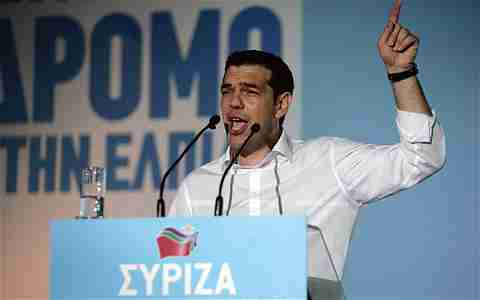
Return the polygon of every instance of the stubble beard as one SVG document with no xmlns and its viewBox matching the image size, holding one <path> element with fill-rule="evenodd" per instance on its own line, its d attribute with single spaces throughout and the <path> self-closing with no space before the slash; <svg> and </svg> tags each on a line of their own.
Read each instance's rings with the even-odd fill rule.
<svg viewBox="0 0 480 300">
<path fill-rule="evenodd" d="M 266 135 L 265 131 L 268 132 L 272 132 L 274 128 L 266 128 L 266 130 L 261 130 L 257 133 L 254 134 L 245 146 L 240 156 L 245 157 L 250 155 L 263 148 L 271 150 L 279 138 L 278 133 L 269 135 Z M 237 144 L 233 144 L 229 141 L 230 150 L 231 152 L 230 154 L 232 159 L 238 152 L 243 144 L 246 140 L 248 135 L 243 141 Z M 231 137 L 227 132 L 227 138 Z"/>
</svg>

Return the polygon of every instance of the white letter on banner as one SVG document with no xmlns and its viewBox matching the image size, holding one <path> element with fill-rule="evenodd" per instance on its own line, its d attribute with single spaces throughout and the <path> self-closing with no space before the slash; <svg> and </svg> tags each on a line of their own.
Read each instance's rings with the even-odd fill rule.
<svg viewBox="0 0 480 300">
<path fill-rule="evenodd" d="M 212 268 L 212 264 L 210 263 L 195 263 L 194 266 L 195 269 L 202 270 L 200 277 L 196 285 L 194 293 L 196 295 L 212 295 L 214 291 L 210 288 L 208 289 L 204 288 L 204 286 L 208 278 L 209 273 Z"/>
<path fill-rule="evenodd" d="M 137 265 L 133 264 L 127 264 L 123 265 L 120 265 L 121 273 L 122 271 L 124 281 L 123 282 L 122 287 L 121 287 L 118 295 L 121 296 L 136 296 L 138 292 L 136 289 L 130 289 L 129 286 L 131 282 L 131 275 L 130 277 L 129 271 L 137 270 Z"/>
<path fill-rule="evenodd" d="M 152 294 L 153 286 L 153 282 L 156 276 L 156 275 L 160 268 L 160 264 L 154 264 L 152 268 L 151 272 L 149 272 L 148 268 L 143 264 L 140 265 L 140 269 L 142 272 L 144 277 L 145 283 L 146 296 L 151 296 Z"/>
<path fill-rule="evenodd" d="M 163 264 L 162 277 L 162 295 L 164 295 L 165 296 L 169 294 L 169 284 L 179 280 L 182 276 L 182 271 L 179 265 L 177 264 Z M 169 271 L 174 271 L 170 274 L 171 272 Z"/>
<path fill-rule="evenodd" d="M 192 284 L 191 269 L 191 265 L 190 263 L 186 263 L 184 266 L 184 291 L 185 295 L 191 295 L 192 291 Z"/>
<path fill-rule="evenodd" d="M 232 295 L 236 295 L 236 290 L 231 270 L 228 263 L 223 263 L 220 271 L 219 276 L 216 287 L 215 293 L 216 295 L 220 294 L 222 290 L 227 289 L 229 294 Z"/>
</svg>

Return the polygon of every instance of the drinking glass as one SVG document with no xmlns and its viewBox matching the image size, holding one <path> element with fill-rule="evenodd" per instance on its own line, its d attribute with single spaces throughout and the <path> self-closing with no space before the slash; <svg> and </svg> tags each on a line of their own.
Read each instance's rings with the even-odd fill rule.
<svg viewBox="0 0 480 300">
<path fill-rule="evenodd" d="M 87 219 L 94 218 L 104 218 L 104 205 L 106 181 L 105 170 L 103 167 L 94 166 L 90 166 L 85 168 L 81 169 L 80 203 L 80 213 L 78 217 Z"/>
</svg>

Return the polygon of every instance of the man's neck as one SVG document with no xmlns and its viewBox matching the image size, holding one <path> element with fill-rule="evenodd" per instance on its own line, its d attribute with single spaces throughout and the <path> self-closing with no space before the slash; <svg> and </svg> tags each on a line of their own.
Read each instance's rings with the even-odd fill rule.
<svg viewBox="0 0 480 300">
<path fill-rule="evenodd" d="M 238 159 L 238 164 L 243 167 L 249 168 L 257 166 L 264 160 L 271 151 L 280 138 L 282 131 L 280 130 L 276 135 L 272 137 L 268 144 L 267 144 L 251 153 L 245 155 L 241 154 Z M 230 157 L 233 159 L 235 153 L 230 153 Z"/>
</svg>

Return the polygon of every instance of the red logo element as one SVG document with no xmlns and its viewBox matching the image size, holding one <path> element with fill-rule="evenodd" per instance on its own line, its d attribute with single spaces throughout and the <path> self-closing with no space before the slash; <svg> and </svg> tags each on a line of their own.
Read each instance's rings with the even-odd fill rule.
<svg viewBox="0 0 480 300">
<path fill-rule="evenodd" d="M 159 251 L 160 258 L 162 259 L 169 256 L 189 256 L 196 246 L 197 244 L 198 232 L 194 231 L 193 227 L 190 225 L 188 225 L 179 230 L 169 227 L 164 229 L 160 233 L 156 239 Z"/>
</svg>

